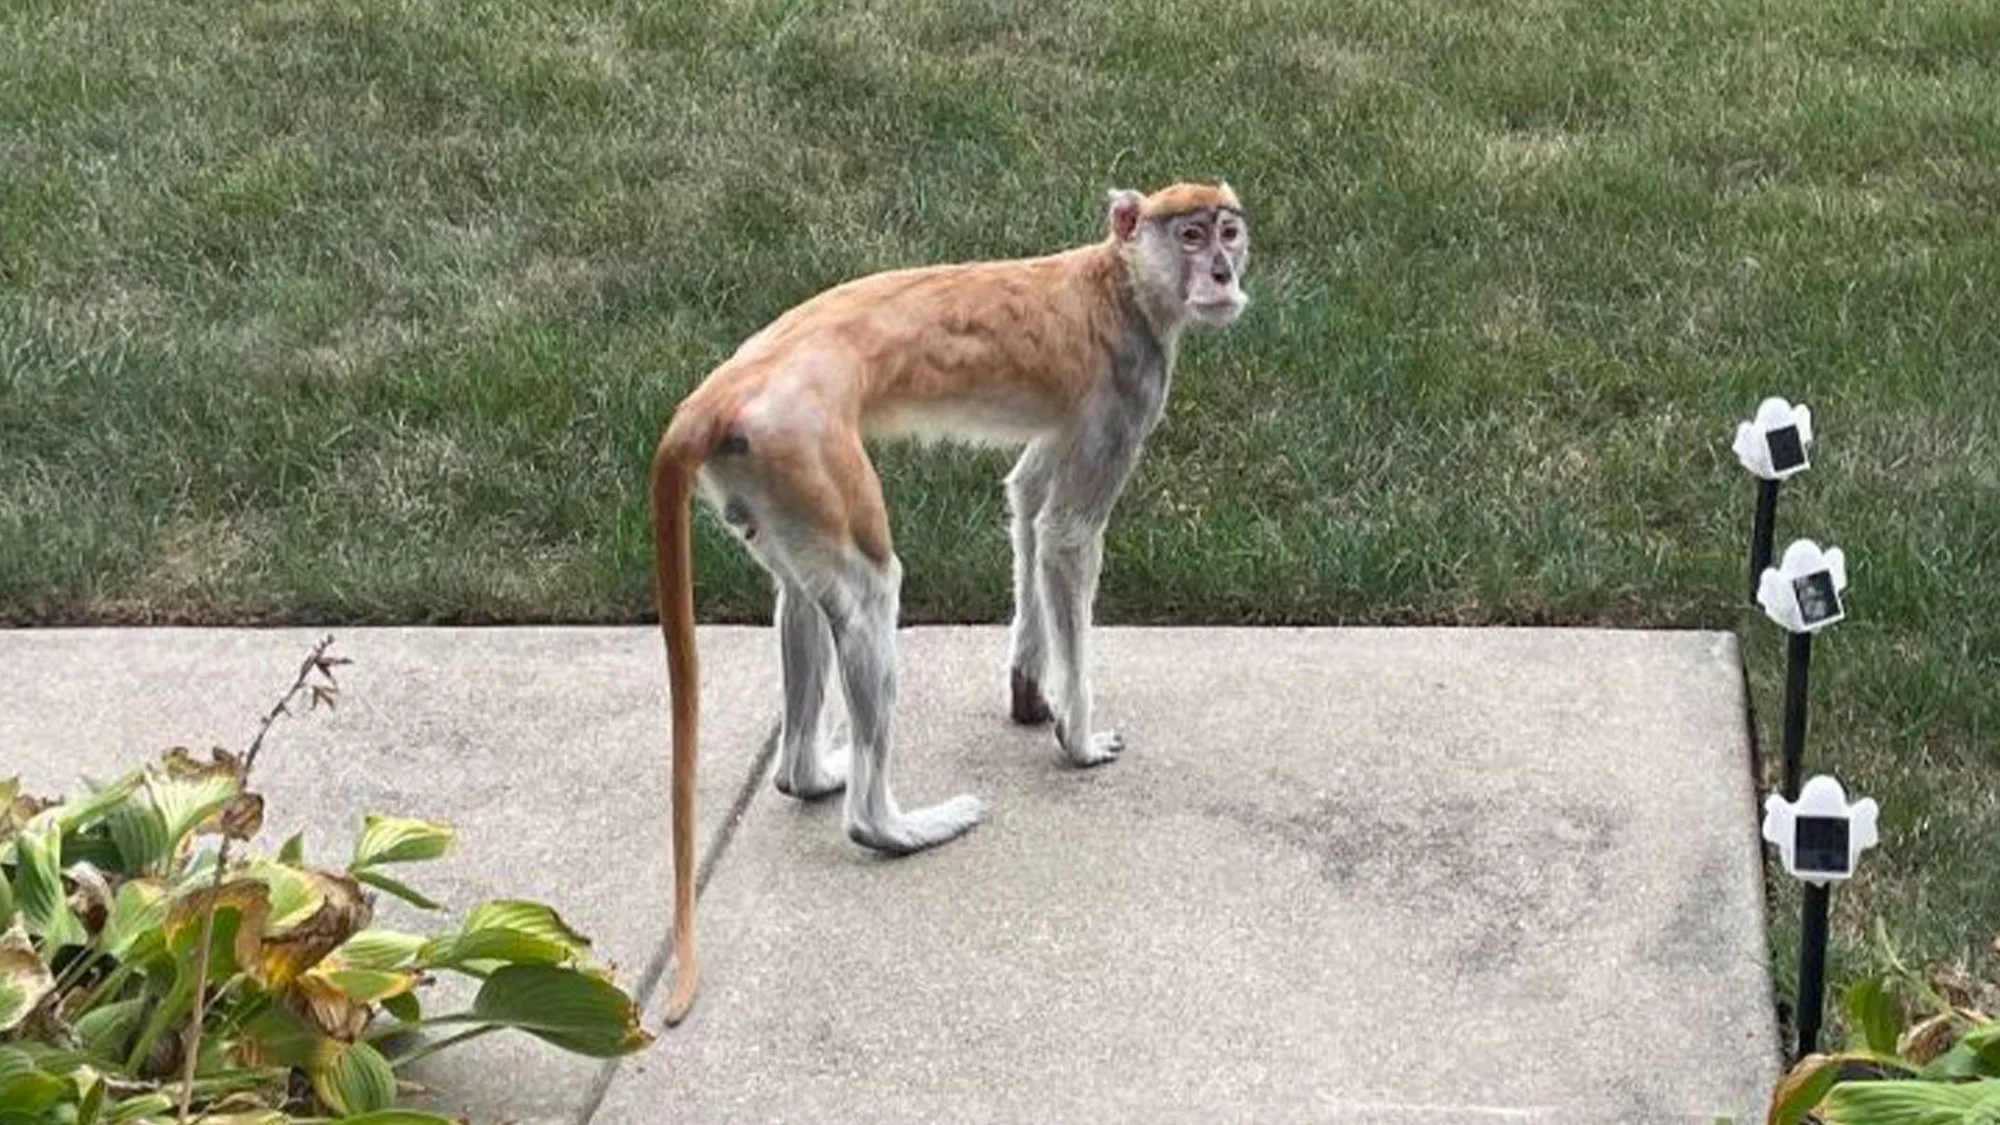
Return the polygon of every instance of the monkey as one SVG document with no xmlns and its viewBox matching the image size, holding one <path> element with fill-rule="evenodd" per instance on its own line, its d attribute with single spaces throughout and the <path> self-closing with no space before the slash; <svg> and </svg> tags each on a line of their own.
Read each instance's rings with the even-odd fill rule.
<svg viewBox="0 0 2000 1125">
<path fill-rule="evenodd" d="M 1021 450 L 1004 482 L 1011 512 L 1014 603 L 1007 682 L 1009 717 L 1023 725 L 1051 724 L 1059 752 L 1077 768 L 1110 763 L 1125 749 L 1121 733 L 1096 727 L 1088 678 L 1089 634 L 1108 518 L 1169 395 L 1181 332 L 1191 324 L 1229 326 L 1249 304 L 1242 286 L 1250 239 L 1245 209 L 1228 183 L 1178 183 L 1156 191 L 1112 190 L 1103 239 L 1045 256 L 894 269 L 839 284 L 791 308 L 751 336 L 680 401 L 657 443 L 649 480 L 655 539 L 655 590 L 671 695 L 675 979 L 663 1018 L 672 1027 L 692 1006 L 700 975 L 694 939 L 694 787 L 698 716 L 692 562 L 692 498 L 697 489 L 774 580 L 783 695 L 774 785 L 787 796 L 809 801 L 845 791 L 844 828 L 853 842 L 892 856 L 913 853 L 957 838 L 984 817 L 984 803 L 970 794 L 908 811 L 892 795 L 888 778 L 902 569 L 865 439 L 943 439 Z M 837 666 L 849 721 L 846 754 L 828 746 L 818 727 L 829 671 Z"/>
</svg>

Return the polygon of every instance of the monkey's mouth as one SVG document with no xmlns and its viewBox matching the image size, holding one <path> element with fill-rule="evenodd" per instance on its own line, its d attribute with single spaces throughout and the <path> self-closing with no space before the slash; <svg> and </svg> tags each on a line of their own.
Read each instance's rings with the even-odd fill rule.
<svg viewBox="0 0 2000 1125">
<path fill-rule="evenodd" d="M 1198 316 L 1205 320 L 1226 324 L 1237 318 L 1247 304 L 1247 298 L 1238 296 L 1231 296 L 1210 300 L 1193 302 L 1192 307 Z"/>
</svg>

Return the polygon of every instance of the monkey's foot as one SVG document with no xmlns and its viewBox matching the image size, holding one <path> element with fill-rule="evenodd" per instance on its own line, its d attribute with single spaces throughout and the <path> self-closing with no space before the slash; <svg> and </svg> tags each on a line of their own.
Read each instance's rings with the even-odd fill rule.
<svg viewBox="0 0 2000 1125">
<path fill-rule="evenodd" d="M 1011 705 L 1011 717 L 1016 724 L 1033 726 L 1047 723 L 1054 717 L 1037 680 L 1032 676 L 1018 668 L 1010 669 Z"/>
<path fill-rule="evenodd" d="M 851 839 L 859 844 L 892 855 L 906 855 L 950 841 L 965 833 L 984 817 L 985 807 L 982 801 L 970 795 L 962 795 L 931 807 L 904 813 L 878 822 L 850 821 L 847 830 Z"/>
<path fill-rule="evenodd" d="M 1058 742 L 1070 763 L 1080 768 L 1086 768 L 1106 764 L 1116 759 L 1126 747 L 1123 735 L 1116 731 L 1102 731 L 1094 733 L 1083 748 L 1072 746 L 1067 738 L 1064 725 L 1058 722 L 1056 730 Z"/>
<path fill-rule="evenodd" d="M 843 791 L 848 781 L 850 752 L 846 747 L 834 751 L 824 752 L 802 769 L 786 770 L 782 762 L 774 775 L 774 785 L 781 794 L 807 802 L 823 799 Z"/>
</svg>

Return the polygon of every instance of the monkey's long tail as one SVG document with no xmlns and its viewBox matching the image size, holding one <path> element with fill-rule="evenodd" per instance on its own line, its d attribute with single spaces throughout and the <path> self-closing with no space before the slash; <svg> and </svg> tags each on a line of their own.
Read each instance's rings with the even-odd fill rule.
<svg viewBox="0 0 2000 1125">
<path fill-rule="evenodd" d="M 695 466 L 679 443 L 664 437 L 656 450 L 650 481 L 656 553 L 656 604 L 666 646 L 671 697 L 673 761 L 671 787 L 674 900 L 675 979 L 664 1017 L 668 1027 L 682 1022 L 693 1003 L 701 972 L 695 946 L 695 785 L 699 692 L 693 600 L 691 497 Z"/>
</svg>

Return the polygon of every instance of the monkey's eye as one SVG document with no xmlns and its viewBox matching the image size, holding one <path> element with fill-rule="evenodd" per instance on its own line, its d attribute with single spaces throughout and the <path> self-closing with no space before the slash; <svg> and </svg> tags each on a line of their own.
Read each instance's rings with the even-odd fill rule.
<svg viewBox="0 0 2000 1125">
<path fill-rule="evenodd" d="M 1226 243 L 1234 243 L 1240 237 L 1240 228 L 1233 226 L 1226 226 L 1221 229 L 1220 235 L 1222 240 Z"/>
<path fill-rule="evenodd" d="M 1205 240 L 1204 232 L 1198 227 L 1191 226 L 1182 228 L 1181 239 L 1184 244 L 1190 247 L 1201 246 Z"/>
</svg>

